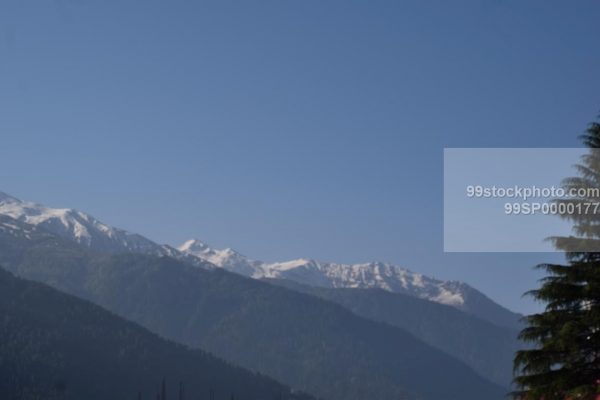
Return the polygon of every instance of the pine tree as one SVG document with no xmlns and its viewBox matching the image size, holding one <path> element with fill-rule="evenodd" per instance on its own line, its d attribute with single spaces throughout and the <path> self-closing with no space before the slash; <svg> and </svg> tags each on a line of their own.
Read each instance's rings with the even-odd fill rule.
<svg viewBox="0 0 600 400">
<path fill-rule="evenodd" d="M 565 213 L 560 216 L 572 222 L 575 236 L 551 238 L 556 248 L 565 252 L 568 265 L 544 264 L 537 266 L 548 273 L 540 288 L 529 292 L 534 298 L 546 304 L 544 312 L 526 317 L 528 326 L 519 334 L 522 340 L 534 344 L 533 348 L 517 352 L 515 359 L 515 371 L 518 375 L 514 381 L 520 389 L 513 394 L 516 399 L 533 400 L 595 400 L 600 393 L 600 208 L 590 212 L 579 211 L 572 214 Z M 582 137 L 584 144 L 591 149 L 577 166 L 578 176 L 563 180 L 563 186 L 566 190 L 573 188 L 600 189 L 600 124 L 593 123 Z M 577 205 L 600 202 L 598 193 L 569 199 L 558 199 L 557 203 Z M 585 193 L 595 193 L 592 189 Z"/>
</svg>

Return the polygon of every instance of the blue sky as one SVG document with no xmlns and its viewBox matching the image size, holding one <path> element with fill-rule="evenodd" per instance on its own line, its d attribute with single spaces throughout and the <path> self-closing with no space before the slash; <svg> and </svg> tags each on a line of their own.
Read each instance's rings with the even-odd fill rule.
<svg viewBox="0 0 600 400">
<path fill-rule="evenodd" d="M 142 1 L 4 1 L 0 4 L 0 189 L 23 199 L 84 210 L 109 223 L 144 234 L 157 241 L 175 244 L 196 236 L 215 246 L 231 246 L 251 257 L 267 260 L 307 257 L 345 262 L 390 261 L 440 278 L 465 280 L 507 306 L 527 313 L 536 306 L 520 297 L 538 278 L 531 266 L 557 257 L 549 254 L 444 254 L 442 250 L 443 147 L 578 147 L 577 137 L 600 110 L 600 53 L 598 47 L 600 5 L 596 2 L 446 1 L 254 1 L 242 2 Z"/>
</svg>

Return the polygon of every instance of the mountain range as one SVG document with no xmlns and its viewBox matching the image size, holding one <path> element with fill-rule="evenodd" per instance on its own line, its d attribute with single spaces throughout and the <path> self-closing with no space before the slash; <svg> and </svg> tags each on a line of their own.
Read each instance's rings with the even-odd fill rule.
<svg viewBox="0 0 600 400">
<path fill-rule="evenodd" d="M 0 214 L 0 264 L 21 277 L 45 283 L 57 289 L 95 303 L 170 340 L 207 351 L 229 362 L 271 377 L 287 385 L 329 400 L 361 400 L 365 398 L 391 398 L 428 400 L 447 399 L 501 399 L 507 390 L 488 381 L 466 364 L 446 353 L 420 340 L 408 331 L 383 322 L 361 317 L 340 305 L 322 298 L 228 272 L 221 268 L 201 268 L 171 257 L 135 253 L 113 254 L 102 253 L 58 236 L 39 226 L 34 226 Z"/>
<path fill-rule="evenodd" d="M 300 259 L 283 262 L 269 263 L 250 259 L 229 248 L 221 250 L 212 248 L 197 239 L 188 240 L 177 248 L 167 245 L 160 245 L 143 236 L 110 226 L 85 213 L 73 209 L 53 208 L 21 200 L 0 191 L 0 215 L 6 215 L 31 225 L 41 227 L 48 231 L 96 251 L 117 254 L 130 252 L 158 256 L 169 256 L 193 265 L 205 268 L 220 267 L 229 271 L 257 279 L 270 278 L 291 280 L 306 285 L 330 288 L 377 288 L 396 293 L 400 293 L 451 306 L 503 327 L 518 329 L 521 316 L 502 307 L 474 288 L 462 282 L 437 280 L 390 263 L 374 262 L 355 264 L 320 262 L 310 259 Z"/>
<path fill-rule="evenodd" d="M 199 257 L 227 270 L 257 279 L 283 279 L 314 287 L 337 288 L 380 289 L 390 292 L 404 294 L 437 303 L 451 306 L 498 325 L 514 329 L 520 328 L 521 315 L 512 312 L 494 302 L 482 293 L 467 284 L 457 281 L 444 281 L 431 278 L 390 263 L 376 262 L 353 264 L 344 264 L 318 261 L 311 259 L 299 259 L 283 262 L 268 263 L 260 261 L 252 260 L 229 248 L 221 250 L 212 248 L 198 239 L 190 239 L 177 248 L 181 252 Z"/>
<path fill-rule="evenodd" d="M 177 247 L 159 244 L 141 235 L 110 226 L 87 214 L 73 209 L 52 208 L 21 200 L 0 191 L 0 263 L 19 276 L 44 283 L 62 291 L 93 302 L 168 339 L 210 352 L 232 363 L 270 376 L 286 384 L 332 400 L 376 393 L 383 397 L 399 395 L 427 399 L 452 391 L 453 384 L 469 376 L 470 385 L 477 385 L 497 397 L 512 384 L 512 356 L 519 345 L 517 338 L 520 316 L 495 303 L 479 291 L 462 282 L 437 280 L 389 263 L 342 264 L 303 259 L 281 262 L 265 262 L 251 259 L 232 249 L 215 249 L 194 238 Z M 429 390 L 423 377 L 426 369 L 438 373 L 431 363 L 448 362 L 447 355 L 458 375 L 435 390 Z M 418 374 L 403 363 L 391 366 L 377 338 L 385 337 L 386 345 L 397 346 L 398 359 L 423 360 L 424 369 Z M 354 331 L 340 339 L 338 329 L 327 320 L 337 320 L 339 326 L 350 325 Z M 331 376 L 331 368 L 349 363 L 355 366 L 353 370 Z M 369 383 L 367 392 L 364 384 L 353 387 L 357 375 Z M 398 372 L 386 375 L 380 367 L 387 366 Z M 324 345 L 331 353 L 316 351 Z M 253 321 L 261 321 L 258 330 Z M 462 399 L 471 396 L 462 391 Z"/>
</svg>

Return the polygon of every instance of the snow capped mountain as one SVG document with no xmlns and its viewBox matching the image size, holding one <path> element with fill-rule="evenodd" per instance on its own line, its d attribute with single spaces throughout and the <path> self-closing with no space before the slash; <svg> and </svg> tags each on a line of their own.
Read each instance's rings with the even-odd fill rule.
<svg viewBox="0 0 600 400">
<path fill-rule="evenodd" d="M 377 288 L 399 293 L 403 293 L 460 308 L 465 302 L 462 285 L 457 282 L 447 282 L 436 280 L 391 264 L 376 262 L 360 264 L 344 264 L 319 262 L 311 259 L 299 259 L 285 262 L 267 263 L 249 259 L 231 249 L 218 250 L 214 249 L 197 239 L 192 239 L 181 245 L 178 250 L 204 259 L 222 268 L 254 278 L 268 278 L 285 279 L 312 286 L 316 286 L 336 288 Z"/>
<path fill-rule="evenodd" d="M 162 253 L 161 246 L 137 234 L 133 234 L 123 230 L 109 226 L 84 213 L 71 209 L 61 209 L 49 208 L 35 203 L 25 202 L 4 193 L 0 192 L 0 214 L 7 215 L 15 219 L 34 226 L 38 226 L 58 235 L 99 251 L 118 252 L 130 251 L 134 252 L 158 254 Z"/>
<path fill-rule="evenodd" d="M 34 227 L 38 227 L 44 230 L 99 252 L 116 253 L 132 252 L 160 256 L 168 256 L 184 260 L 198 266 L 206 266 L 206 262 L 200 260 L 196 257 L 183 253 L 167 245 L 160 245 L 140 235 L 106 225 L 88 214 L 72 209 L 49 208 L 39 204 L 23 201 L 0 191 L 0 215 L 5 215 Z"/>
<path fill-rule="evenodd" d="M 355 264 L 345 264 L 321 262 L 310 259 L 298 259 L 285 262 L 267 263 L 250 259 L 231 249 L 220 250 L 214 249 L 197 239 L 192 239 L 181 245 L 177 250 L 199 257 L 227 270 L 245 275 L 257 279 L 269 278 L 284 279 L 312 286 L 335 288 L 376 288 L 408 295 L 454 307 L 500 325 L 514 328 L 520 316 L 500 306 L 480 292 L 464 283 L 456 281 L 443 281 L 428 277 L 393 264 L 378 262 Z"/>
<path fill-rule="evenodd" d="M 185 254 L 191 255 L 207 261 L 215 265 L 236 273 L 255 278 L 260 278 L 261 263 L 250 260 L 244 256 L 229 248 L 221 250 L 214 249 L 197 239 L 192 239 L 183 243 L 177 250 Z"/>
</svg>

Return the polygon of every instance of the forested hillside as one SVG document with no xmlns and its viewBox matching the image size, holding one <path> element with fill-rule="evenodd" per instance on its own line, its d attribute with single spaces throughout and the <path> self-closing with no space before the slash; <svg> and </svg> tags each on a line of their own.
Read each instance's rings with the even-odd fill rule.
<svg viewBox="0 0 600 400">
<path fill-rule="evenodd" d="M 322 298 L 341 305 L 358 315 L 377 321 L 385 322 L 391 325 L 404 329 L 425 342 L 453 356 L 467 364 L 484 377 L 505 387 L 509 387 L 512 380 L 512 361 L 514 352 L 519 348 L 518 331 L 496 325 L 451 307 L 405 295 L 377 289 L 352 289 L 342 288 L 336 289 L 312 287 L 289 281 L 269 279 L 268 282 Z"/>
<path fill-rule="evenodd" d="M 154 399 L 164 379 L 166 392 L 170 399 L 177 398 L 180 389 L 190 399 L 207 397 L 212 391 L 215 400 L 235 398 L 252 399 L 310 399 L 306 395 L 291 393 L 290 389 L 270 379 L 230 365 L 200 350 L 192 350 L 164 339 L 91 303 L 59 292 L 45 285 L 17 278 L 0 268 L 0 398 L 4 400 L 33 400 L 64 399 L 111 400 L 143 398 Z"/>
</svg>

